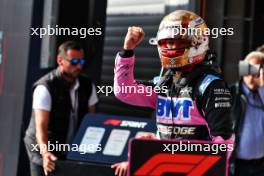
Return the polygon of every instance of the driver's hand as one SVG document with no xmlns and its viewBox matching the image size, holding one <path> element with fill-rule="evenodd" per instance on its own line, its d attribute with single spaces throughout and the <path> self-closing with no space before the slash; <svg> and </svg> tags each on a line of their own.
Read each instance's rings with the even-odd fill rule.
<svg viewBox="0 0 264 176">
<path fill-rule="evenodd" d="M 126 161 L 124 162 L 122 162 L 111 165 L 111 168 L 115 168 L 115 175 L 118 176 L 125 176 L 127 173 L 128 166 L 128 162 Z"/>
<path fill-rule="evenodd" d="M 128 50 L 133 50 L 143 39 L 145 34 L 144 33 L 143 29 L 140 27 L 132 26 L 134 27 L 130 27 L 129 26 L 128 31 L 125 38 L 123 49 Z"/>
</svg>

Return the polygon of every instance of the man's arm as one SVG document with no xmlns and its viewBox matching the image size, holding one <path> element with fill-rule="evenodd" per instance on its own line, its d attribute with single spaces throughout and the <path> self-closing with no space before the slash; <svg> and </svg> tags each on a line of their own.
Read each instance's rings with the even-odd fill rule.
<svg viewBox="0 0 264 176">
<path fill-rule="evenodd" d="M 94 84 L 92 84 L 92 89 L 90 97 L 88 101 L 88 112 L 91 113 L 95 113 L 96 111 L 96 104 L 97 104 L 99 100 L 98 98 L 96 89 Z"/>
<path fill-rule="evenodd" d="M 35 109 L 34 112 L 35 116 L 36 130 L 36 138 L 38 145 L 39 143 L 40 149 L 41 154 L 48 152 L 46 147 L 44 146 L 47 146 L 48 142 L 47 132 L 49 120 L 49 111 L 37 109 Z M 41 147 L 42 146 L 44 147 Z"/>
<path fill-rule="evenodd" d="M 260 71 L 260 82 L 258 90 L 258 92 L 260 96 L 261 100 L 264 106 L 264 68 L 261 68 Z"/>
<path fill-rule="evenodd" d="M 37 143 L 38 143 L 40 150 L 40 154 L 42 155 L 43 161 L 43 168 L 46 176 L 47 175 L 49 171 L 50 172 L 55 169 L 55 164 L 54 162 L 57 158 L 52 153 L 48 151 L 48 136 L 47 132 L 48 130 L 49 118 L 51 107 L 51 97 L 49 92 L 45 86 L 41 85 L 40 85 L 35 88 L 33 95 L 33 111 L 35 116 L 36 134 L 35 133 Z"/>
<path fill-rule="evenodd" d="M 230 115 L 231 109 L 231 104 L 232 98 L 229 90 L 224 81 L 220 80 L 217 80 L 212 83 L 207 89 L 204 95 L 203 96 L 202 106 L 206 120 L 210 129 L 211 134 L 213 138 L 219 136 L 217 139 L 219 139 L 219 137 L 223 138 L 225 140 L 229 139 L 232 135 L 233 133 L 232 124 L 232 120 Z"/>
<path fill-rule="evenodd" d="M 55 170 L 55 164 L 53 161 L 57 160 L 57 157 L 50 152 L 48 150 L 48 138 L 47 134 L 49 119 L 49 111 L 36 109 L 37 110 L 34 110 L 35 115 L 36 131 L 36 140 L 40 147 L 40 152 L 42 156 L 43 160 L 43 168 L 46 176 L 47 174 L 48 176 L 48 172 L 53 172 L 51 171 Z"/>
<path fill-rule="evenodd" d="M 142 28 L 138 27 L 129 27 L 124 42 L 123 51 L 117 54 L 115 62 L 114 79 L 114 92 L 116 97 L 120 100 L 131 105 L 146 107 L 155 108 L 156 104 L 157 94 L 149 87 L 145 86 L 142 84 L 138 84 L 134 79 L 134 65 L 135 59 L 133 51 L 136 46 L 143 40 L 144 36 L 144 32 Z M 127 90 L 131 88 L 132 92 Z M 139 90 L 141 90 L 139 94 Z"/>
</svg>

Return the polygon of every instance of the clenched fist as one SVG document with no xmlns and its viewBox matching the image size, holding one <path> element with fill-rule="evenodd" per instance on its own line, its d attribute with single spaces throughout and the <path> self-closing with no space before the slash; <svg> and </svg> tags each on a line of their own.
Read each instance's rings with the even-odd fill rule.
<svg viewBox="0 0 264 176">
<path fill-rule="evenodd" d="M 144 32 L 142 28 L 141 27 L 137 27 L 133 26 L 134 27 L 130 27 L 129 26 L 128 31 L 126 35 L 123 48 L 126 50 L 132 50 L 141 42 L 144 37 Z"/>
</svg>

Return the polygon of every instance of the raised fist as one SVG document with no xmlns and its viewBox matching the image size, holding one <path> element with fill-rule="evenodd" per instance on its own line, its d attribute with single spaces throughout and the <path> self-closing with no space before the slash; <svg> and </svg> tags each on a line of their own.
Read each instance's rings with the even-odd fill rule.
<svg viewBox="0 0 264 176">
<path fill-rule="evenodd" d="M 144 37 L 144 32 L 142 28 L 140 27 L 132 26 L 134 27 L 130 27 L 129 26 L 128 31 L 126 35 L 123 48 L 126 50 L 132 50 L 141 42 Z"/>
</svg>

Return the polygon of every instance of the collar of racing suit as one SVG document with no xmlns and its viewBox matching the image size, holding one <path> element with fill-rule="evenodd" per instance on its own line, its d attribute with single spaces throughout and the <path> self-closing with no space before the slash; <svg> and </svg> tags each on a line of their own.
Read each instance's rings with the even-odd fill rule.
<svg viewBox="0 0 264 176">
<path fill-rule="evenodd" d="M 171 69 L 167 71 L 157 84 L 156 86 L 162 87 L 163 86 L 167 86 L 170 91 L 175 92 L 172 94 L 168 93 L 173 96 L 177 96 L 181 88 L 185 87 L 187 85 L 191 84 L 191 83 L 196 81 L 203 77 L 204 75 L 209 74 L 217 75 L 217 76 L 221 77 L 220 75 L 221 71 L 219 67 L 217 65 L 209 63 L 210 62 L 202 62 L 194 67 L 190 72 L 185 72 L 180 74 L 180 76 L 176 81 L 172 79 L 176 78 L 175 77 L 176 70 Z M 173 89 L 171 88 L 174 87 Z"/>
</svg>

